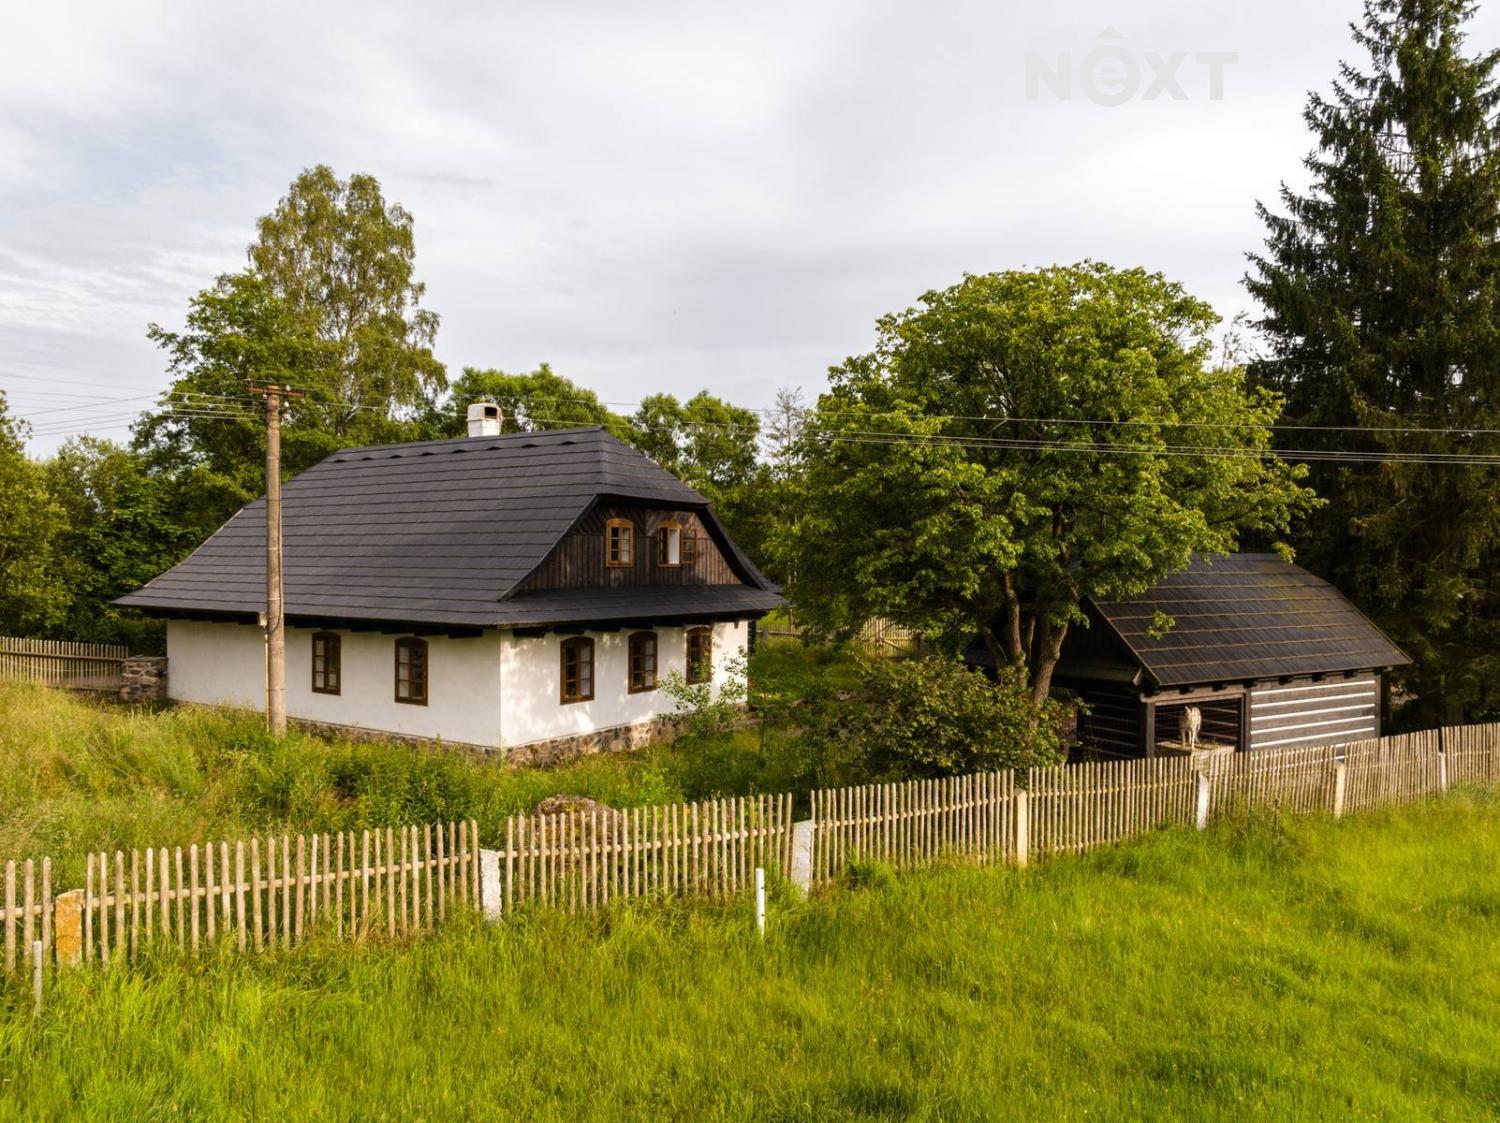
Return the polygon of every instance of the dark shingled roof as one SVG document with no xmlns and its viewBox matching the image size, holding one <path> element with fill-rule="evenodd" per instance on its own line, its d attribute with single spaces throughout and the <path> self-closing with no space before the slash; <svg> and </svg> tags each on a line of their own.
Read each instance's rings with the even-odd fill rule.
<svg viewBox="0 0 1500 1123">
<path fill-rule="evenodd" d="M 402 622 L 465 627 L 567 622 L 596 618 L 612 603 L 632 605 L 621 617 L 674 610 L 699 614 L 766 611 L 783 603 L 774 588 L 727 536 L 701 495 L 642 454 L 600 429 L 590 428 L 343 449 L 299 475 L 283 487 L 285 610 L 288 617 Z M 537 592 L 506 599 L 593 503 L 609 497 L 696 511 L 746 585 L 659 588 L 648 590 L 587 590 L 589 597 Z M 265 610 L 265 503 L 263 498 L 243 508 L 186 560 L 115 604 L 178 615 L 254 614 Z"/>
<path fill-rule="evenodd" d="M 1212 557 L 1195 557 L 1187 568 L 1136 597 L 1112 601 L 1094 600 L 1092 605 L 1123 642 L 1157 686 L 1165 687 L 1381 668 L 1411 662 L 1375 625 L 1328 583 L 1273 554 L 1243 553 Z M 1158 612 L 1175 622 L 1159 637 L 1150 634 Z"/>
</svg>

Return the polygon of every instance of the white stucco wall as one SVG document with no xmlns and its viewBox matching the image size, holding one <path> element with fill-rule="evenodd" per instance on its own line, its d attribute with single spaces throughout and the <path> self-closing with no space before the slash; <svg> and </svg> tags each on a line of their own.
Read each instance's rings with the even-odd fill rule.
<svg viewBox="0 0 1500 1123">
<path fill-rule="evenodd" d="M 676 705 L 663 689 L 633 694 L 628 690 L 628 631 L 623 631 L 611 633 L 589 633 L 595 642 L 594 699 L 565 705 L 559 702 L 560 644 L 566 637 L 553 634 L 528 639 L 506 635 L 502 652 L 503 710 L 502 725 L 508 747 L 644 721 L 674 710 Z M 745 652 L 749 631 L 746 622 L 724 622 L 714 626 L 713 651 L 714 682 L 716 689 L 728 681 L 730 663 Z M 671 671 L 686 672 L 686 628 L 665 627 L 656 629 L 658 640 L 658 680 L 664 680 Z"/>
<path fill-rule="evenodd" d="M 287 716 L 366 729 L 494 747 L 501 746 L 501 636 L 493 631 L 476 638 L 429 637 L 429 699 L 426 707 L 394 701 L 394 635 L 341 631 L 342 685 L 340 695 L 315 694 L 311 689 L 312 629 L 288 628 L 286 640 Z M 169 696 L 183 701 L 250 706 L 257 709 L 264 707 L 264 643 L 260 628 L 247 625 L 171 621 L 168 626 Z"/>
<path fill-rule="evenodd" d="M 342 686 L 340 695 L 314 694 L 311 689 L 311 629 L 288 628 L 286 646 L 287 712 L 290 717 L 379 731 L 493 747 L 514 746 L 648 720 L 675 708 L 664 690 L 630 694 L 628 688 L 628 632 L 589 633 L 595 641 L 595 696 L 590 702 L 560 703 L 560 635 L 521 638 L 493 630 L 470 640 L 429 637 L 429 703 L 423 707 L 394 701 L 394 635 L 341 631 Z M 261 629 L 250 625 L 173 621 L 168 624 L 169 696 L 180 701 L 264 708 L 264 643 Z M 715 624 L 713 643 L 714 684 L 718 687 L 728 680 L 730 663 L 745 652 L 749 626 L 744 621 Z M 658 628 L 658 678 L 686 670 L 686 628 Z"/>
</svg>

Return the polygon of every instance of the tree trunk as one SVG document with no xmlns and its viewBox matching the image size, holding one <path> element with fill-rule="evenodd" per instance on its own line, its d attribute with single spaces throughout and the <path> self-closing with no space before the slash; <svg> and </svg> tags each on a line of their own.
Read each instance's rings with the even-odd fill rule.
<svg viewBox="0 0 1500 1123">
<path fill-rule="evenodd" d="M 1007 621 L 1006 641 L 1008 648 L 1010 661 L 1018 663 L 1025 659 L 1026 651 L 1022 636 L 1022 615 L 1019 596 L 1015 588 L 1013 576 L 1009 573 L 1005 573 L 1002 579 L 1006 603 Z"/>
<path fill-rule="evenodd" d="M 1031 675 L 1033 700 L 1039 704 L 1047 700 L 1050 694 L 1052 678 L 1060 657 L 1062 646 L 1068 630 L 1068 624 L 1053 625 L 1044 619 L 1038 619 L 1039 631 L 1037 649 Z"/>
</svg>

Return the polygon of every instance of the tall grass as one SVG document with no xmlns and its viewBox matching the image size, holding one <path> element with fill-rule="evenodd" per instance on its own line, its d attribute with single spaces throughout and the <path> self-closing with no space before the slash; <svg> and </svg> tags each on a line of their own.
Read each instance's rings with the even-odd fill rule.
<svg viewBox="0 0 1500 1123">
<path fill-rule="evenodd" d="M 1483 1119 L 1500 1111 L 1500 974 L 1492 964 L 1500 939 L 1500 806 L 1462 795 L 1440 803 L 1335 823 L 1325 818 L 1220 825 L 1203 835 L 1168 830 L 1126 847 L 1018 871 L 956 867 L 896 879 L 867 870 L 863 888 L 839 888 L 803 904 L 774 900 L 765 943 L 753 936 L 746 902 L 719 909 L 655 903 L 587 918 L 535 913 L 499 925 L 463 924 L 410 946 L 313 947 L 290 955 L 63 974 L 34 1025 L 20 985 L 5 993 L 0 1013 L 0 1118 L 568 1119 Z"/>
<path fill-rule="evenodd" d="M 505 818 L 555 794 L 581 794 L 618 807 L 794 788 L 801 777 L 795 734 L 748 730 L 692 747 L 661 745 L 638 752 L 590 756 L 553 769 L 514 769 L 452 751 L 423 751 L 386 742 L 355 743 L 294 732 L 278 743 L 266 736 L 259 714 L 194 707 L 126 708 L 31 684 L 0 682 L 0 859 L 52 856 L 62 878 L 77 882 L 85 852 L 235 838 L 266 830 L 320 831 L 461 818 L 477 819 L 486 838 L 499 837 Z M 793 653 L 767 665 L 785 682 L 793 678 L 801 658 Z"/>
</svg>

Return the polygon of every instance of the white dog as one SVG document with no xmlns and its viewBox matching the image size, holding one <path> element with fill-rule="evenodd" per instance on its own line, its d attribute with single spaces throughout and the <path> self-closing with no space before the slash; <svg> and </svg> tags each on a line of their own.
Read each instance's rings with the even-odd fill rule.
<svg viewBox="0 0 1500 1123">
<path fill-rule="evenodd" d="M 1181 712 L 1179 718 L 1179 731 L 1180 741 L 1188 751 L 1195 751 L 1198 745 L 1202 722 L 1201 712 L 1197 706 L 1187 706 Z"/>
</svg>

